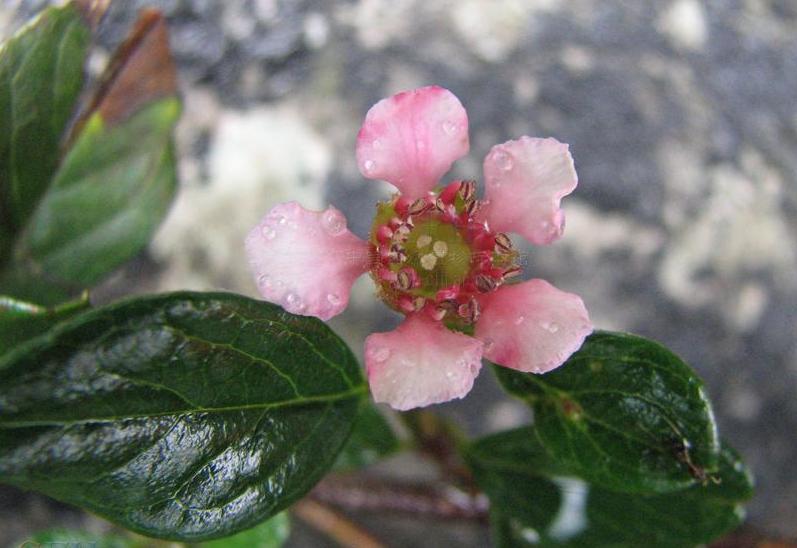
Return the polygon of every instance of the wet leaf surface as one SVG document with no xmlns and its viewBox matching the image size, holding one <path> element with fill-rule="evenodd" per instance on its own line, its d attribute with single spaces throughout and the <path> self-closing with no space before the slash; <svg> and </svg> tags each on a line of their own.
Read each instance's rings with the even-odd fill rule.
<svg viewBox="0 0 797 548">
<path fill-rule="evenodd" d="M 186 292 L 131 300 L 90 311 L 21 346 L 0 360 L 0 479 L 88 509 L 142 534 L 171 539 L 202 540 L 230 535 L 273 516 L 306 493 L 332 465 L 348 437 L 366 388 L 357 362 L 348 347 L 319 319 L 289 315 L 277 306 L 230 294 Z"/>
<path fill-rule="evenodd" d="M 27 43 L 36 38 L 29 32 L 20 34 L 27 39 L 6 50 L 0 69 L 0 81 L 5 73 L 14 84 L 3 99 L 11 106 L 4 121 L 0 108 L 0 124 L 8 141 L 0 146 L 0 207 L 4 221 L 0 244 L 6 272 L 0 274 L 5 293 L 53 305 L 59 298 L 36 299 L 39 286 L 48 285 L 70 291 L 94 284 L 141 250 L 165 215 L 175 192 L 176 176 L 173 131 L 180 112 L 175 71 L 170 52 L 165 22 L 156 10 L 144 10 L 135 28 L 115 53 L 92 99 L 80 110 L 76 97 L 82 83 L 82 68 L 90 34 L 89 21 L 95 22 L 106 3 L 84 0 L 59 10 L 49 9 L 38 21 L 66 20 L 59 25 L 51 24 L 40 32 L 39 43 Z M 66 136 L 67 121 L 81 110 Z M 15 91 L 18 79 L 26 82 L 25 90 Z M 20 68 L 13 64 L 17 48 Z"/>
<path fill-rule="evenodd" d="M 720 453 L 718 471 L 706 482 L 680 491 L 658 495 L 644 495 L 614 492 L 573 479 L 572 471 L 551 460 L 536 438 L 532 428 L 522 428 L 486 437 L 476 442 L 468 449 L 466 456 L 478 483 L 490 497 L 493 534 L 497 546 L 692 546 L 712 540 L 738 526 L 744 517 L 743 503 L 752 496 L 752 479 L 735 451 L 724 445 Z"/>
<path fill-rule="evenodd" d="M 494 368 L 503 387 L 512 394 L 526 401 L 534 411 L 536 436 L 553 460 L 591 483 L 619 491 L 647 493 L 661 493 L 688 487 L 717 468 L 718 444 L 713 414 L 701 380 L 683 361 L 659 344 L 640 337 L 621 333 L 599 332 L 590 336 L 579 351 L 557 370 L 544 375 L 526 374 L 500 367 Z"/>
<path fill-rule="evenodd" d="M 88 308 L 89 304 L 87 294 L 78 300 L 65 303 L 56 307 L 44 307 L 31 303 L 21 301 L 0 295 L 0 357 L 21 343 L 46 331 L 56 324 Z"/>
<path fill-rule="evenodd" d="M 89 24 L 74 5 L 69 4 L 62 7 L 52 7 L 45 10 L 34 20 L 5 42 L 0 49 L 0 233 L 0 265 L 8 258 L 12 239 L 33 212 L 39 200 L 48 187 L 58 166 L 61 153 L 61 139 L 75 110 L 75 105 L 83 84 L 83 65 L 88 52 L 91 33 Z"/>
</svg>

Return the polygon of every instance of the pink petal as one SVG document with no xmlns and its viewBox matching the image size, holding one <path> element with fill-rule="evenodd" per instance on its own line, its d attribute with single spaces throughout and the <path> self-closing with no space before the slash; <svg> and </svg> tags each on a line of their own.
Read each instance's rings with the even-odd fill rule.
<svg viewBox="0 0 797 548">
<path fill-rule="evenodd" d="M 485 197 L 488 202 L 483 209 L 482 216 L 495 231 L 517 233 L 536 245 L 549 244 L 561 236 L 564 229 L 564 214 L 560 208 L 560 200 L 577 187 L 577 176 L 568 145 L 551 138 L 541 139 L 524 136 L 519 139 L 494 146 L 485 158 L 484 171 L 486 188 Z"/>
<path fill-rule="evenodd" d="M 352 284 L 368 267 L 368 244 L 351 233 L 346 226 L 346 219 L 340 211 L 331 206 L 324 212 L 309 211 L 294 201 L 276 205 L 248 235 L 245 242 L 246 252 L 261 295 L 267 300 L 282 306 L 290 313 L 314 316 L 325 320 L 342 312 L 347 305 Z"/>
<path fill-rule="evenodd" d="M 482 312 L 475 331 L 475 336 L 484 342 L 485 357 L 497 364 L 524 372 L 545 373 L 563 364 L 582 344 L 593 328 L 582 300 L 576 295 L 561 291 L 544 280 L 536 279 L 521 283 L 503 286 L 493 293 L 485 295 L 481 300 Z"/>
<path fill-rule="evenodd" d="M 375 402 L 383 402 L 398 410 L 406 410 L 463 397 L 471 390 L 474 380 L 481 369 L 482 343 L 476 339 L 448 329 L 422 312 L 407 317 L 399 327 L 391 332 L 370 334 L 365 341 L 365 364 L 372 394 Z"/>
<path fill-rule="evenodd" d="M 435 186 L 442 175 L 448 171 L 454 161 L 467 154 L 469 147 L 467 114 L 456 96 L 447 90 L 436 86 L 430 86 L 400 93 L 380 101 L 369 110 L 358 136 L 356 153 L 358 165 L 363 176 L 370 179 L 382 179 L 391 183 L 410 199 L 418 198 Z"/>
</svg>

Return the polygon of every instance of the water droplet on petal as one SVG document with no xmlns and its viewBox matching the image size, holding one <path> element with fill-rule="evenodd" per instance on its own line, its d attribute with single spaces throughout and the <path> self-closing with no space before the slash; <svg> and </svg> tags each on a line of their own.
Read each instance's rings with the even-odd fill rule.
<svg viewBox="0 0 797 548">
<path fill-rule="evenodd" d="M 453 122 L 449 120 L 442 122 L 442 128 L 445 134 L 451 136 L 455 133 L 457 129 L 457 125 Z"/>
<path fill-rule="evenodd" d="M 449 379 L 453 379 L 455 375 L 455 373 L 454 372 L 449 370 L 449 371 L 446 372 L 446 377 Z"/>
<path fill-rule="evenodd" d="M 341 300 L 340 296 L 334 293 L 328 293 L 326 297 L 328 302 L 332 305 L 336 306 L 340 304 Z"/>
<path fill-rule="evenodd" d="M 330 208 L 323 213 L 321 223 L 326 232 L 333 236 L 342 233 L 346 227 L 346 220 L 342 213 L 334 209 Z"/>
<path fill-rule="evenodd" d="M 296 294 L 291 292 L 286 295 L 284 299 L 285 306 L 292 312 L 300 312 L 305 309 L 305 305 L 301 298 Z"/>
<path fill-rule="evenodd" d="M 380 363 L 386 361 L 389 357 L 391 353 L 390 349 L 386 347 L 382 347 L 374 350 L 371 355 L 373 360 Z"/>
<path fill-rule="evenodd" d="M 376 165 L 375 161 L 368 159 L 363 162 L 363 170 L 368 174 L 372 173 L 375 169 Z"/>
<path fill-rule="evenodd" d="M 287 222 L 287 218 L 282 215 L 276 215 L 273 219 L 273 221 L 277 224 L 281 225 L 285 225 Z"/>
<path fill-rule="evenodd" d="M 550 333 L 555 333 L 559 331 L 560 327 L 556 322 L 542 322 L 541 325 L 542 328 Z"/>
<path fill-rule="evenodd" d="M 375 149 L 381 149 L 382 147 L 382 142 L 379 140 L 381 139 L 375 139 L 372 143 L 372 147 Z"/>
<path fill-rule="evenodd" d="M 512 156 L 508 153 L 502 150 L 497 150 L 493 156 L 493 160 L 497 166 L 501 169 L 505 171 L 509 171 L 513 168 L 514 162 Z"/>
<path fill-rule="evenodd" d="M 259 276 L 257 282 L 258 282 L 258 286 L 262 289 L 267 289 L 271 288 L 272 284 L 270 277 L 270 276 L 269 276 L 265 274 Z"/>
<path fill-rule="evenodd" d="M 263 237 L 268 240 L 273 240 L 276 236 L 276 231 L 272 226 L 268 225 L 261 227 L 261 232 Z"/>
<path fill-rule="evenodd" d="M 525 320 L 525 316 L 521 315 L 519 315 L 519 316 L 515 318 L 514 323 L 516 325 L 521 325 Z"/>
</svg>

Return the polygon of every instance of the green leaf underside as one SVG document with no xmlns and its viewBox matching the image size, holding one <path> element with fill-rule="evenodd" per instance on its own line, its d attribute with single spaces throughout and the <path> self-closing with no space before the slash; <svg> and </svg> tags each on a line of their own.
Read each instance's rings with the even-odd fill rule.
<svg viewBox="0 0 797 548">
<path fill-rule="evenodd" d="M 342 341 L 320 320 L 289 315 L 276 306 L 230 294 L 185 292 L 131 300 L 90 311 L 25 344 L 0 359 L 0 479 L 84 507 L 142 534 L 170 539 L 199 540 L 222 537 L 250 527 L 279 512 L 308 491 L 331 466 L 350 433 L 365 386 L 356 359 Z"/>
<path fill-rule="evenodd" d="M 750 498 L 752 491 L 751 478 L 735 452 L 725 445 L 720 452 L 719 468 L 711 480 L 677 492 L 655 495 L 644 495 L 615 492 L 564 477 L 572 474 L 560 464 L 552 461 L 537 440 L 532 428 L 521 428 L 480 439 L 468 449 L 466 456 L 478 483 L 491 499 L 491 521 L 496 546 L 546 545 L 551 546 L 691 546 L 712 540 L 740 524 L 744 514 L 741 502 Z"/>
<path fill-rule="evenodd" d="M 57 307 L 47 308 L 30 303 L 24 302 L 0 295 L 0 357 L 14 347 L 31 338 L 41 334 L 56 324 L 87 308 L 89 304 L 87 297 L 65 303 Z"/>
<path fill-rule="evenodd" d="M 648 493 L 662 493 L 694 485 L 699 472 L 709 473 L 716 470 L 718 459 L 718 440 L 712 411 L 701 381 L 689 367 L 667 349 L 656 343 L 639 337 L 619 333 L 599 332 L 590 336 L 581 348 L 559 369 L 544 375 L 526 374 L 499 367 L 494 368 L 500 382 L 508 392 L 526 401 L 534 410 L 536 436 L 552 458 L 590 483 L 618 491 Z"/>
<path fill-rule="evenodd" d="M 67 284 L 90 285 L 100 280 L 105 274 L 124 263 L 145 246 L 168 210 L 176 187 L 175 155 L 172 139 L 172 131 L 180 113 L 179 102 L 173 97 L 152 103 L 118 126 L 108 127 L 97 112 L 91 117 L 67 155 L 52 184 L 29 223 L 14 254 L 26 269 L 53 281 Z"/>
<path fill-rule="evenodd" d="M 32 213 L 57 167 L 60 154 L 60 141 L 74 110 L 75 104 L 83 84 L 83 64 L 87 54 L 91 35 L 90 28 L 74 6 L 70 4 L 65 6 L 49 8 L 0 47 L 0 233 L 0 265 L 7 256 L 12 237 Z"/>
<path fill-rule="evenodd" d="M 287 513 L 283 512 L 273 517 L 264 523 L 230 537 L 204 543 L 199 548 L 277 548 L 283 544 L 288 538 L 290 531 L 290 522 Z"/>
<path fill-rule="evenodd" d="M 351 435 L 346 445 L 335 463 L 335 469 L 341 471 L 359 469 L 370 465 L 400 450 L 400 443 L 389 423 L 372 403 L 364 401 L 359 412 Z"/>
</svg>

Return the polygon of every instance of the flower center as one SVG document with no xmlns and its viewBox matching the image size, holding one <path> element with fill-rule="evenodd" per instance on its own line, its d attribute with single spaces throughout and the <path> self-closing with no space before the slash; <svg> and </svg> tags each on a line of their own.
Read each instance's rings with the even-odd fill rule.
<svg viewBox="0 0 797 548">
<path fill-rule="evenodd" d="M 475 198 L 475 184 L 471 181 L 455 181 L 438 193 L 431 192 L 411 203 L 399 195 L 377 205 L 377 214 L 371 231 L 372 275 L 378 286 L 380 297 L 395 310 L 406 313 L 424 310 L 454 329 L 465 329 L 477 319 L 479 314 L 478 295 L 493 291 L 509 278 L 519 273 L 518 256 L 506 234 L 491 232 L 487 224 L 474 218 L 481 203 Z"/>
</svg>

